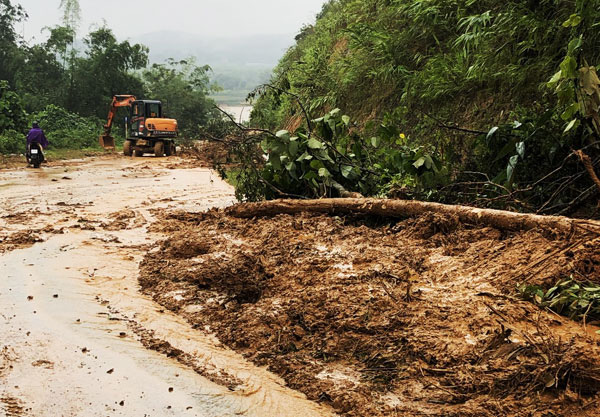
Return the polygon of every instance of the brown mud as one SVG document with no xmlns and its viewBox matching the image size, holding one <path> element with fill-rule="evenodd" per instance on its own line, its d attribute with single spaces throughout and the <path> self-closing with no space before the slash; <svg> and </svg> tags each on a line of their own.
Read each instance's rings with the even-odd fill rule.
<svg viewBox="0 0 600 417">
<path fill-rule="evenodd" d="M 280 375 L 290 387 L 303 392 L 310 399 L 332 406 L 342 416 L 597 416 L 600 412 L 600 336 L 593 322 L 583 326 L 518 298 L 517 286 L 524 283 L 548 285 L 573 274 L 600 283 L 600 240 L 596 234 L 564 234 L 545 229 L 512 232 L 462 223 L 455 217 L 431 213 L 399 222 L 379 218 L 300 214 L 241 220 L 216 210 L 203 214 L 180 211 L 158 215 L 159 221 L 149 227 L 153 232 L 166 234 L 167 238 L 150 249 L 141 265 L 140 286 L 158 302 L 192 324 L 200 332 L 214 332 L 222 343 L 238 351 L 254 363 Z"/>
</svg>

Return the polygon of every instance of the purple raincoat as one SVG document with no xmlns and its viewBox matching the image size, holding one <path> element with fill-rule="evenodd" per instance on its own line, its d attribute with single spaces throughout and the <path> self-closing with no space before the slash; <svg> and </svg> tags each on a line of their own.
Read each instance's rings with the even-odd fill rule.
<svg viewBox="0 0 600 417">
<path fill-rule="evenodd" d="M 27 143 L 28 147 L 33 143 L 40 143 L 43 148 L 47 148 L 49 144 L 49 143 L 42 129 L 40 128 L 32 128 L 29 132 L 27 136 Z"/>
</svg>

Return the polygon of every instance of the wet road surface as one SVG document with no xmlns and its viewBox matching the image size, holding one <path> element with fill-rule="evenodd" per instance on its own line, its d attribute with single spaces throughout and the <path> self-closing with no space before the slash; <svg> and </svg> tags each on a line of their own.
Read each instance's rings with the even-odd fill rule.
<svg viewBox="0 0 600 417">
<path fill-rule="evenodd" d="M 137 281 L 138 264 L 150 244 L 161 237 L 147 230 L 155 215 L 165 209 L 201 210 L 229 205 L 234 201 L 232 189 L 208 169 L 186 167 L 180 159 L 128 158 L 112 157 L 69 162 L 40 170 L 0 170 L 0 241 L 25 230 L 34 231 L 37 242 L 24 243 L 0 252 L 0 415 L 63 416 L 329 416 L 331 412 L 307 400 L 304 396 L 286 387 L 280 378 L 247 362 L 239 355 L 224 347 L 210 334 L 194 329 L 181 318 L 168 312 L 139 292 Z M 119 214 L 130 213 L 121 220 Z"/>
</svg>

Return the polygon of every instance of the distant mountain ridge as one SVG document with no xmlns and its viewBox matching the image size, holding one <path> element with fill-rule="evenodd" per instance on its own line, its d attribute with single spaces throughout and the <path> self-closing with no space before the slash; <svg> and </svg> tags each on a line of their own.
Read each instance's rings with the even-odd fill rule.
<svg viewBox="0 0 600 417">
<path fill-rule="evenodd" d="M 150 63 L 160 63 L 169 58 L 182 59 L 191 56 L 197 57 L 198 64 L 208 64 L 215 68 L 222 67 L 255 65 L 265 67 L 274 67 L 285 52 L 294 42 L 294 34 L 264 35 L 250 35 L 243 37 L 234 37 L 230 38 L 214 37 L 175 31 L 156 31 L 130 38 L 131 42 L 144 44 L 150 48 Z"/>
</svg>

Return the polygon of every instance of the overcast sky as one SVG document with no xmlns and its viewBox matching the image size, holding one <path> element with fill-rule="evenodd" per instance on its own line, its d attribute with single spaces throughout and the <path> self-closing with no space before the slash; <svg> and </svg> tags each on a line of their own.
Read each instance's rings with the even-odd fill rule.
<svg viewBox="0 0 600 417">
<path fill-rule="evenodd" d="M 82 22 L 79 35 L 85 35 L 93 24 L 101 25 L 104 20 L 120 39 L 131 37 L 145 33 L 166 30 L 181 31 L 190 33 L 220 37 L 238 37 L 247 34 L 296 34 L 305 23 L 313 23 L 325 0 L 142 0 L 80 0 Z M 45 40 L 47 36 L 41 34 L 40 30 L 45 26 L 53 26 L 59 24 L 62 15 L 58 9 L 61 0 L 12 0 L 13 4 L 20 3 L 29 15 L 28 21 L 17 28 L 29 41 L 33 38 L 37 41 Z"/>
</svg>

